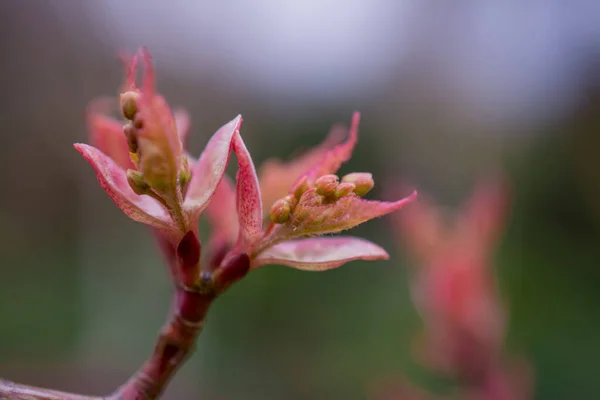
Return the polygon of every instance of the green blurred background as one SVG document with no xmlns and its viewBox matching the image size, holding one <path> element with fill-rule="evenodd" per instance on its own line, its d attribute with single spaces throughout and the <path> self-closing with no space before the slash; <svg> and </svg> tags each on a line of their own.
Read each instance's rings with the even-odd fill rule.
<svg viewBox="0 0 600 400">
<path fill-rule="evenodd" d="M 600 8 L 595 1 L 541 1 L 526 6 L 516 1 L 425 2 L 384 0 L 257 2 L 70 0 L 36 1 L 3 0 L 0 4 L 0 127 L 0 377 L 86 393 L 107 393 L 125 381 L 149 353 L 169 307 L 170 287 L 161 259 L 145 227 L 127 220 L 97 185 L 92 170 L 71 147 L 73 142 L 86 140 L 84 109 L 95 96 L 115 94 L 122 79 L 116 52 L 146 44 L 154 56 L 159 75 L 159 87 L 172 104 L 186 106 L 192 115 L 191 152 L 197 156 L 212 133 L 238 113 L 244 114 L 244 137 L 257 165 L 269 157 L 285 158 L 322 140 L 334 122 L 348 122 L 353 109 L 363 112 L 358 150 L 341 172 L 372 171 L 379 186 L 372 197 L 382 197 L 387 189 L 407 182 L 449 208 L 460 205 L 482 174 L 503 168 L 513 184 L 514 205 L 507 232 L 494 260 L 503 296 L 510 305 L 509 353 L 529 357 L 535 371 L 535 399 L 595 398 L 600 390 L 599 372 L 600 348 L 600 157 Z M 226 293 L 212 309 L 197 351 L 169 388 L 166 399 L 364 399 L 378 381 L 408 378 L 420 386 L 439 390 L 439 379 L 414 362 L 409 348 L 421 325 L 408 296 L 407 260 L 386 219 L 366 223 L 352 232 L 383 245 L 393 255 L 389 262 L 355 263 L 319 275 L 273 266 L 256 271 Z"/>
</svg>

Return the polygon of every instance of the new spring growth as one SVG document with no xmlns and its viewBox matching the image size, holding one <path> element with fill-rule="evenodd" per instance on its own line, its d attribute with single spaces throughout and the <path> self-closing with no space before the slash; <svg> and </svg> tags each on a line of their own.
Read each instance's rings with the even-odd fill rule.
<svg viewBox="0 0 600 400">
<path fill-rule="evenodd" d="M 138 109 L 139 93 L 134 90 L 129 90 L 120 94 L 120 99 L 121 109 L 124 117 L 128 120 L 133 121 L 137 113 Z"/>
<path fill-rule="evenodd" d="M 316 192 L 320 195 L 326 198 L 333 197 L 334 194 L 339 182 L 339 178 L 333 174 L 330 174 L 319 177 L 315 182 Z"/>
<path fill-rule="evenodd" d="M 178 191 L 179 186 L 185 186 L 190 179 L 188 167 L 182 176 L 179 171 L 185 168 L 185 157 L 181 157 L 182 147 L 174 120 L 164 99 L 159 95 L 155 93 L 154 82 L 154 71 L 149 55 L 142 51 L 141 57 L 145 68 L 145 76 L 140 89 L 137 88 L 134 80 L 136 61 L 131 64 L 125 91 L 120 94 L 120 104 L 123 117 L 129 121 L 123 128 L 123 132 L 127 140 L 132 161 L 140 174 L 128 173 L 128 181 L 136 184 L 131 188 L 138 194 L 150 194 L 148 187 L 167 204 L 172 208 L 176 208 L 176 203 L 180 203 L 183 193 Z M 184 181 L 183 185 L 178 182 Z"/>
<path fill-rule="evenodd" d="M 306 216 L 306 212 L 293 214 L 298 205 L 302 207 L 311 207 L 336 203 L 339 199 L 350 196 L 356 196 L 361 197 L 367 194 L 375 185 L 371 173 L 352 173 L 345 176 L 340 180 L 338 176 L 334 174 L 327 174 L 316 179 L 312 188 L 306 177 L 302 178 L 292 189 L 292 194 L 285 196 L 274 203 L 270 211 L 270 215 L 271 221 L 277 224 L 283 224 L 289 221 L 293 217 L 294 221 L 299 222 L 304 220 Z"/>
<path fill-rule="evenodd" d="M 142 175 L 139 171 L 134 170 L 130 169 L 127 172 L 127 180 L 130 186 L 134 192 L 138 195 L 150 195 L 152 191 L 151 187 L 147 184 Z"/>
<path fill-rule="evenodd" d="M 342 183 L 347 183 L 355 185 L 353 191 L 357 196 L 362 197 L 368 193 L 374 186 L 374 181 L 371 173 L 350 173 L 342 178 Z"/>
<path fill-rule="evenodd" d="M 415 199 L 416 192 L 405 198 L 392 202 L 363 199 L 359 196 L 368 192 L 374 185 L 370 174 L 350 174 L 340 179 L 335 174 L 342 164 L 350 159 L 357 140 L 359 113 L 354 113 L 351 126 L 344 141 L 336 134 L 334 140 L 327 140 L 320 146 L 297 159 L 286 163 L 268 160 L 262 181 L 258 177 L 248 149 L 239 134 L 235 134 L 233 140 L 233 150 L 238 161 L 238 170 L 235 184 L 225 177 L 221 181 L 206 212 L 213 229 L 213 235 L 219 239 L 217 250 L 224 242 L 230 249 L 220 260 L 221 268 L 238 254 L 247 254 L 250 261 L 250 270 L 266 265 L 277 264 L 308 271 L 321 271 L 338 267 L 352 260 L 372 260 L 385 259 L 389 257 L 383 248 L 366 240 L 350 236 L 318 237 L 344 231 L 370 220 L 398 210 Z M 269 223 L 264 225 L 263 204 L 268 201 L 267 212 Z"/>
<path fill-rule="evenodd" d="M 197 237 L 199 217 L 206 211 L 213 230 L 208 250 L 220 255 L 210 270 L 218 271 L 228 265 L 236 265 L 234 276 L 240 278 L 247 270 L 270 264 L 280 264 L 304 270 L 318 271 L 337 267 L 353 260 L 388 259 L 388 254 L 380 247 L 363 239 L 346 236 L 333 238 L 316 236 L 337 233 L 398 210 L 416 198 L 416 192 L 405 198 L 391 202 L 361 199 L 373 186 L 371 174 L 351 174 L 339 179 L 335 174 L 342 164 L 348 161 L 357 142 L 360 115 L 354 112 L 349 129 L 337 127 L 321 145 L 291 163 L 269 162 L 260 180 L 247 147 L 240 134 L 242 119 L 238 116 L 215 132 L 197 161 L 184 152 L 182 144 L 189 129 L 189 117 L 182 111 L 172 113 L 164 98 L 156 92 L 154 71 L 148 50 L 142 49 L 131 63 L 127 62 L 127 77 L 118 102 L 122 116 L 128 121 L 125 125 L 105 115 L 110 106 L 99 98 L 88 107 L 92 146 L 80 143 L 73 145 L 91 165 L 101 186 L 115 203 L 129 218 L 153 227 L 164 242 L 178 247 L 184 237 Z M 238 167 L 235 184 L 224 175 L 231 153 L 235 151 Z M 182 280 L 190 287 L 198 276 L 197 265 L 182 272 Z M 135 64 L 139 58 L 146 72 L 138 89 L 134 80 Z M 271 223 L 264 226 L 263 203 L 267 208 Z M 235 257 L 246 257 L 248 262 L 230 264 Z"/>
<path fill-rule="evenodd" d="M 199 218 L 208 205 L 223 176 L 232 148 L 233 137 L 239 132 L 242 120 L 240 115 L 216 131 L 197 160 L 183 151 L 183 143 L 189 129 L 189 118 L 183 110 L 176 110 L 173 114 L 166 100 L 157 92 L 155 74 L 150 55 L 143 47 L 130 62 L 126 61 L 126 75 L 118 99 L 98 98 L 88 106 L 88 124 L 90 131 L 91 145 L 80 143 L 73 145 L 91 165 L 101 186 L 120 209 L 131 219 L 151 226 L 158 231 L 164 240 L 175 246 L 179 244 L 185 234 L 197 231 Z M 144 75 L 138 87 L 134 78 L 138 61 L 143 65 Z M 125 123 L 110 116 L 112 104 L 117 104 Z"/>
<path fill-rule="evenodd" d="M 282 224 L 290 220 L 290 215 L 297 201 L 295 197 L 290 195 L 280 199 L 274 203 L 271 209 L 270 213 L 270 217 L 273 222 L 280 224 Z"/>
</svg>

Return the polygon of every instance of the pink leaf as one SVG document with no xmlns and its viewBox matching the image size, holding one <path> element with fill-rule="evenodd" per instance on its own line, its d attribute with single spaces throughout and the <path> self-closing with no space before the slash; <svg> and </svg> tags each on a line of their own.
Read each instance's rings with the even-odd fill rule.
<svg viewBox="0 0 600 400">
<path fill-rule="evenodd" d="M 356 196 L 352 196 L 342 197 L 333 204 L 313 205 L 299 203 L 293 211 L 292 221 L 293 229 L 286 237 L 295 237 L 308 235 L 334 233 L 349 229 L 369 220 L 388 214 L 401 208 L 415 199 L 418 193 L 414 192 L 410 196 L 395 202 L 389 202 L 365 200 Z"/>
<path fill-rule="evenodd" d="M 143 64 L 144 72 L 140 95 L 137 103 L 138 111 L 136 119 L 144 125 L 142 129 L 137 130 L 138 140 L 141 148 L 140 169 L 145 174 L 144 159 L 144 148 L 142 140 L 152 142 L 148 148 L 158 152 L 167 169 L 166 173 L 170 181 L 174 183 L 177 179 L 177 174 L 179 167 L 179 158 L 182 154 L 183 150 L 182 144 L 178 134 L 176 123 L 170 108 L 166 100 L 156 92 L 156 76 L 151 56 L 146 48 L 142 47 L 138 52 Z M 135 74 L 135 57 L 132 66 L 132 74 Z"/>
<path fill-rule="evenodd" d="M 260 190 L 255 168 L 250 155 L 239 133 L 234 136 L 234 148 L 238 161 L 238 171 L 236 177 L 237 184 L 236 187 L 237 196 L 236 203 L 240 230 L 237 247 L 242 251 L 256 242 L 262 236 L 262 206 Z"/>
<path fill-rule="evenodd" d="M 360 120 L 360 113 L 355 112 L 352 117 L 351 125 L 348 138 L 344 143 L 338 145 L 326 153 L 320 162 L 311 168 L 307 175 L 310 183 L 312 183 L 318 178 L 323 175 L 336 173 L 342 164 L 349 160 L 356 145 L 358 138 L 358 127 Z"/>
<path fill-rule="evenodd" d="M 138 90 L 135 80 L 136 76 L 136 71 L 138 60 L 138 54 L 132 55 L 126 51 L 120 51 L 119 58 L 124 68 L 125 75 L 124 77 L 124 81 L 121 87 L 121 93 L 129 90 Z"/>
<path fill-rule="evenodd" d="M 84 144 L 75 144 L 74 146 L 96 171 L 97 178 L 100 185 L 120 209 L 130 218 L 136 221 L 153 226 L 167 232 L 173 231 L 173 224 L 165 209 L 155 200 L 147 196 L 140 196 L 134 193 L 128 184 L 126 175 L 124 170 L 119 167 L 106 155 L 94 147 Z"/>
<path fill-rule="evenodd" d="M 144 125 L 143 129 L 138 130 L 139 138 L 144 138 L 149 140 L 159 147 L 164 158 L 168 159 L 174 173 L 178 169 L 177 160 L 184 150 L 178 134 L 176 123 L 169 106 L 165 99 L 159 95 L 149 96 L 142 92 L 139 102 L 139 115 Z"/>
<path fill-rule="evenodd" d="M 236 209 L 236 193 L 234 184 L 229 177 L 223 175 L 223 178 L 217 187 L 211 200 L 205 212 L 212 228 L 211 239 L 218 242 L 222 241 L 231 245 L 235 242 L 239 233 L 239 226 L 238 217 Z"/>
<path fill-rule="evenodd" d="M 192 178 L 188 186 L 185 202 L 186 209 L 191 213 L 191 220 L 197 220 L 201 212 L 205 209 L 218 186 L 224 174 L 230 155 L 234 133 L 240 129 L 242 120 L 241 115 L 237 117 L 219 129 L 212 137 L 198 160 L 195 164 L 192 170 Z"/>
<path fill-rule="evenodd" d="M 347 134 L 347 128 L 340 125 L 335 125 L 331 130 L 326 139 L 320 144 L 288 162 L 283 162 L 276 159 L 272 159 L 268 160 L 262 164 L 259 170 L 259 180 L 265 214 L 275 201 L 287 195 L 294 184 L 300 177 L 321 161 L 330 149 L 340 143 Z"/>
<path fill-rule="evenodd" d="M 335 268 L 354 260 L 367 260 L 388 259 L 389 257 L 386 251 L 378 245 L 362 239 L 344 236 L 340 237 L 314 238 L 282 242 L 260 253 L 253 262 L 252 269 L 269 264 L 276 264 L 288 266 L 301 270 L 314 271 L 322 271 Z"/>
<path fill-rule="evenodd" d="M 156 84 L 156 76 L 153 64 L 151 55 L 146 47 L 142 47 L 138 49 L 138 55 L 136 56 L 141 57 L 144 69 L 144 74 L 142 83 L 141 90 L 149 96 L 153 96 L 155 94 Z M 135 56 L 131 65 L 131 73 L 134 75 L 131 77 L 135 78 L 135 71 L 137 58 Z"/>
</svg>

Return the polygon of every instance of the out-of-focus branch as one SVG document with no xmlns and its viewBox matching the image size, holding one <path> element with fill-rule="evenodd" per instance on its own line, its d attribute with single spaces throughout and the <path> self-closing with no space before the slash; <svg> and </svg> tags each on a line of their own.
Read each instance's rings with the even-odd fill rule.
<svg viewBox="0 0 600 400">
<path fill-rule="evenodd" d="M 5 380 L 0 379 L 0 400 L 107 400 L 107 398 L 80 395 L 57 391 L 20 384 Z"/>
</svg>

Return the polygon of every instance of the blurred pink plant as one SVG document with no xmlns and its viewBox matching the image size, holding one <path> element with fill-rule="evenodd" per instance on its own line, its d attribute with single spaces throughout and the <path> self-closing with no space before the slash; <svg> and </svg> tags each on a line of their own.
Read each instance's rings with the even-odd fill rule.
<svg viewBox="0 0 600 400">
<path fill-rule="evenodd" d="M 424 201 L 415 204 L 406 212 L 395 219 L 395 226 L 415 264 L 411 288 L 414 302 L 425 324 L 424 332 L 417 342 L 416 350 L 419 358 L 431 369 L 453 375 L 465 386 L 464 396 L 470 399 L 526 399 L 530 397 L 530 379 L 526 364 L 521 361 L 506 361 L 503 352 L 503 343 L 505 338 L 507 315 L 499 294 L 492 267 L 492 254 L 501 235 L 508 215 L 509 197 L 506 181 L 495 179 L 481 182 L 453 224 L 446 224 L 439 209 Z"/>
</svg>

